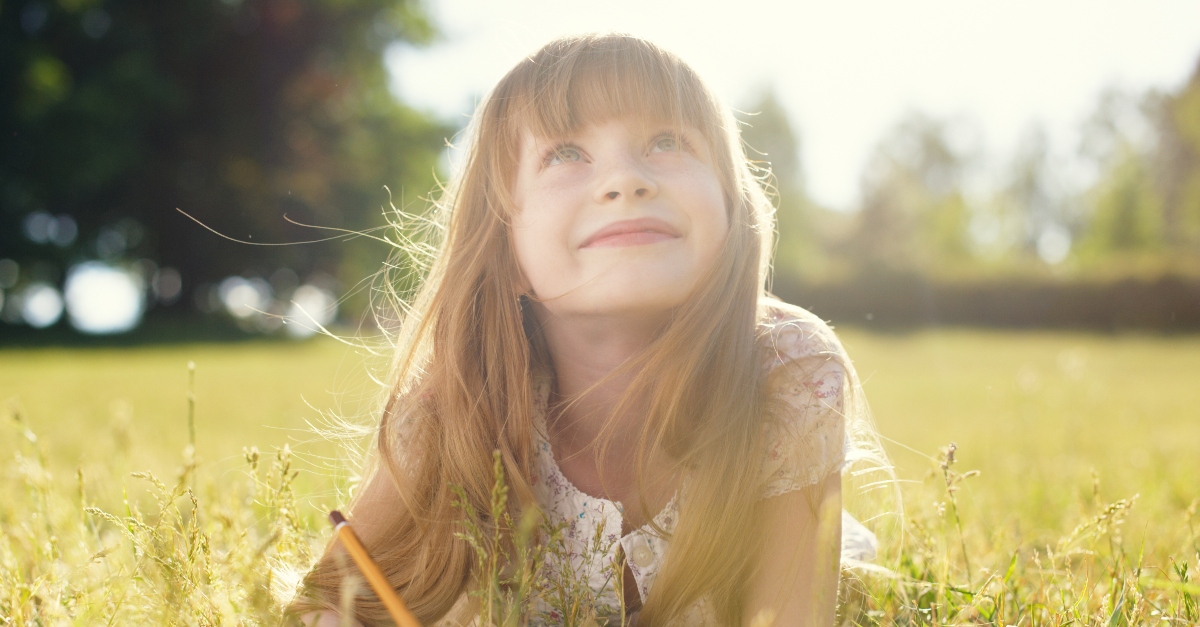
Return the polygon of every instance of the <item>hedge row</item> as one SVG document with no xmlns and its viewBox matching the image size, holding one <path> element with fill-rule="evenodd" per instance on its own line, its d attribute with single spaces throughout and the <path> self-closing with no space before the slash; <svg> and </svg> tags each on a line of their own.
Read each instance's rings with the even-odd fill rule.
<svg viewBox="0 0 1200 627">
<path fill-rule="evenodd" d="M 910 275 L 871 275 L 840 283 L 808 284 L 777 277 L 774 287 L 778 297 L 801 306 L 832 322 L 884 328 L 906 328 L 938 325 L 1098 330 L 1200 331 L 1200 279 L 1167 275 L 1154 279 L 1125 279 L 1117 281 L 991 280 L 972 282 L 951 282 Z"/>
</svg>

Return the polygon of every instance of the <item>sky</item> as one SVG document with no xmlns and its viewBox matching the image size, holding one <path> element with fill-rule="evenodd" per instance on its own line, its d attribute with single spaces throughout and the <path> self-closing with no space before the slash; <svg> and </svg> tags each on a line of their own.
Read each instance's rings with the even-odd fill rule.
<svg viewBox="0 0 1200 627">
<path fill-rule="evenodd" d="M 999 164 L 1032 125 L 1043 124 L 1058 152 L 1069 159 L 1077 143 L 1076 131 L 1104 88 L 1115 86 L 1126 90 L 1173 89 L 1184 83 L 1200 60 L 1200 0 L 1001 0 L 851 0 L 818 2 L 774 0 L 740 3 L 705 0 L 606 0 L 597 3 L 574 0 L 437 0 L 426 3 L 443 36 L 427 49 L 396 45 L 386 55 L 394 92 L 408 103 L 447 118 L 469 115 L 475 102 L 519 60 L 556 36 L 581 32 L 619 31 L 645 37 L 677 53 L 698 71 L 729 105 L 745 111 L 764 88 L 771 85 L 785 106 L 801 139 L 803 174 L 813 198 L 831 208 L 852 209 L 859 197 L 860 175 L 876 143 L 909 111 L 965 121 L 978 129 L 981 148 Z"/>
</svg>

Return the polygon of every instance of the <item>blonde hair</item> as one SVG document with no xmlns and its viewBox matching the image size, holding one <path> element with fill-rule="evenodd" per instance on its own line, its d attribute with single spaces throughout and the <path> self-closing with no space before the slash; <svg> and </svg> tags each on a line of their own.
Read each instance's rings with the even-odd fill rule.
<svg viewBox="0 0 1200 627">
<path fill-rule="evenodd" d="M 774 224 L 773 208 L 743 152 L 735 120 L 692 69 L 674 55 L 643 39 L 617 34 L 573 36 L 553 41 L 515 66 L 478 107 L 469 130 L 469 145 L 460 171 L 436 204 L 442 239 L 429 271 L 402 321 L 389 394 L 376 434 L 374 464 L 349 509 L 361 536 L 391 582 L 424 624 L 445 617 L 472 581 L 473 553 L 459 536 L 463 513 L 454 507 L 450 486 L 461 487 L 484 529 L 496 523 L 486 518 L 493 479 L 492 451 L 499 450 L 511 494 L 522 507 L 537 506 L 533 491 L 534 373 L 550 365 L 545 346 L 532 321 L 508 231 L 515 208 L 511 193 L 522 132 L 549 139 L 567 136 L 589 124 L 619 117 L 691 127 L 707 141 L 726 199 L 730 229 L 721 253 L 654 343 L 621 369 L 655 376 L 636 376 L 624 400 L 649 399 L 638 455 L 638 479 L 649 451 L 661 450 L 688 472 L 688 489 L 670 539 L 671 550 L 640 613 L 639 624 L 662 625 L 706 595 L 724 624 L 740 621 L 746 589 L 758 559 L 757 526 L 761 477 L 755 461 L 763 449 L 764 374 L 758 347 Z M 335 606 L 341 573 L 329 549 L 306 578 L 307 596 L 293 607 L 299 611 Z M 372 595 L 356 605 L 357 616 L 366 622 L 387 619 L 381 605 Z"/>
</svg>

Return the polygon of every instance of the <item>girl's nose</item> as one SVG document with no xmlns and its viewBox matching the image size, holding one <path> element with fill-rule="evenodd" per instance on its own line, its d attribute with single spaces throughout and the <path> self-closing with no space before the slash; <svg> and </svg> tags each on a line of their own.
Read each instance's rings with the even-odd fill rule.
<svg viewBox="0 0 1200 627">
<path fill-rule="evenodd" d="M 658 187 L 652 178 L 642 169 L 641 165 L 629 158 L 612 167 L 599 190 L 602 196 L 596 200 L 600 202 L 609 202 L 623 199 L 627 201 L 637 200 L 647 200 L 657 195 Z"/>
</svg>

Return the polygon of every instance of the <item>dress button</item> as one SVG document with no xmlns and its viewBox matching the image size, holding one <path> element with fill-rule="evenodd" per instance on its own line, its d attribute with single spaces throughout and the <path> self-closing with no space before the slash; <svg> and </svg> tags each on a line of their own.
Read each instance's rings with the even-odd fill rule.
<svg viewBox="0 0 1200 627">
<path fill-rule="evenodd" d="M 652 564 L 654 560 L 654 554 L 647 546 L 637 546 L 632 552 L 633 561 L 641 568 L 645 568 Z"/>
</svg>

